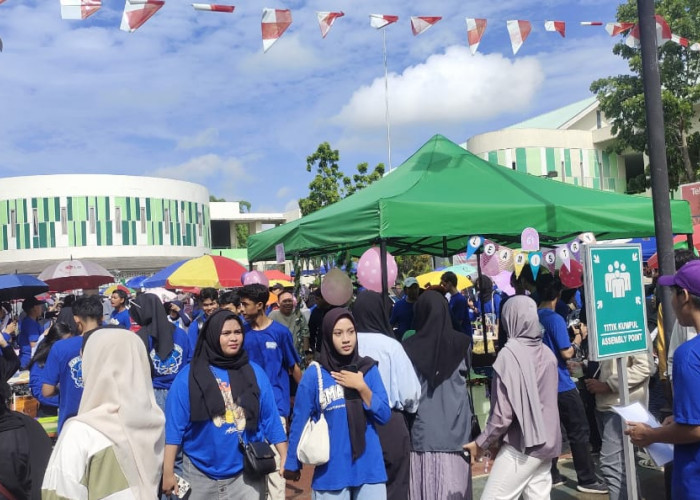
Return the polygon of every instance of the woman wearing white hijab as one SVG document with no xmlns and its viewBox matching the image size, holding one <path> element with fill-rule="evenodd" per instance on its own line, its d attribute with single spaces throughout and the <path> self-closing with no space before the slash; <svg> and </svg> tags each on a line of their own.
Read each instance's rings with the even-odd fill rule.
<svg viewBox="0 0 700 500">
<path fill-rule="evenodd" d="M 157 497 L 162 469 L 164 446 L 164 415 L 156 404 L 151 379 L 150 366 L 142 340 L 131 331 L 120 329 L 110 328 L 98 330 L 84 339 L 82 361 L 84 390 L 78 415 L 68 420 L 63 429 L 49 462 L 42 487 L 42 499 L 49 500 L 69 498 L 74 500 L 91 499 L 153 499 Z"/>
<path fill-rule="evenodd" d="M 491 398 L 491 410 L 487 426 L 476 440 L 463 446 L 470 452 L 473 460 L 479 458 L 484 451 L 501 445 L 482 496 L 481 500 L 514 500 L 522 497 L 526 500 L 549 500 L 552 485 L 550 471 L 552 458 L 558 456 L 561 448 L 561 436 L 557 398 L 557 361 L 550 349 L 542 343 L 542 329 L 539 322 L 536 303 L 528 296 L 514 296 L 506 302 L 502 311 L 501 320 L 507 327 L 509 339 L 499 354 L 493 366 L 495 374 L 492 385 Z"/>
</svg>

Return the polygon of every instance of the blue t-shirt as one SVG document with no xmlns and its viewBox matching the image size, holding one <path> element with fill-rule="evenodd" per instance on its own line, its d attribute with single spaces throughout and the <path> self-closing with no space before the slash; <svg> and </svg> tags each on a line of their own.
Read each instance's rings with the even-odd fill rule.
<svg viewBox="0 0 700 500">
<path fill-rule="evenodd" d="M 538 309 L 538 314 L 541 325 L 544 329 L 543 338 L 543 343 L 547 345 L 553 352 L 557 358 L 559 379 L 558 382 L 558 392 L 564 392 L 570 390 L 575 389 L 575 384 L 572 380 L 564 358 L 562 356 L 560 351 L 570 348 L 571 344 L 566 324 L 564 320 L 559 314 L 548 308 Z"/>
<path fill-rule="evenodd" d="M 292 334 L 287 327 L 273 320 L 270 325 L 263 330 L 252 330 L 249 324 L 245 326 L 245 334 L 244 347 L 248 354 L 250 360 L 263 367 L 273 388 L 279 414 L 283 417 L 288 417 L 290 412 L 290 387 L 288 370 L 300 363 L 299 356 L 294 346 Z"/>
<path fill-rule="evenodd" d="M 371 407 L 363 405 L 367 419 L 365 434 L 365 452 L 353 462 L 344 391 L 324 368 L 321 369 L 324 393 L 324 399 L 327 404 L 324 414 L 329 429 L 330 447 L 330 460 L 325 464 L 315 467 L 312 483 L 312 490 L 331 491 L 368 484 L 386 483 L 387 477 L 380 443 L 374 425 L 385 425 L 390 418 L 391 412 L 383 383 L 378 370 L 374 365 L 363 378 L 372 392 Z M 317 370 L 312 366 L 306 370 L 300 382 L 295 398 L 294 415 L 291 423 L 289 445 L 285 469 L 292 471 L 299 470 L 300 464 L 297 458 L 297 450 L 302 431 L 309 417 L 313 415 L 316 420 L 320 414 L 320 407 Z"/>
<path fill-rule="evenodd" d="M 178 373 L 190 362 L 192 355 L 188 337 L 184 330 L 176 327 L 173 333 L 174 348 L 165 360 L 159 358 L 154 347 L 154 339 L 149 336 L 149 356 L 152 367 L 152 375 L 153 387 L 157 389 L 170 389 L 172 383 Z"/>
<path fill-rule="evenodd" d="M 189 345 L 190 351 L 192 356 L 195 351 L 197 342 L 201 329 L 203 325 L 206 320 L 206 318 L 202 313 L 193 320 L 189 327 L 187 331 L 187 335 L 189 340 Z"/>
<path fill-rule="evenodd" d="M 121 327 L 125 329 L 130 329 L 131 325 L 131 321 L 128 309 L 125 309 L 119 312 L 115 309 L 111 312 L 109 321 L 104 324 L 109 325 L 113 325 Z"/>
<path fill-rule="evenodd" d="M 69 418 L 77 415 L 83 391 L 82 368 L 81 351 L 83 340 L 82 335 L 58 341 L 52 346 L 44 368 L 43 383 L 59 387 L 59 403 L 58 430 L 59 434 L 65 421 Z"/>
<path fill-rule="evenodd" d="M 241 472 L 244 466 L 244 458 L 239 447 L 239 434 L 245 442 L 258 442 L 265 439 L 272 444 L 283 442 L 287 439 L 278 414 L 270 383 L 262 368 L 251 362 L 260 391 L 260 406 L 258 428 L 254 435 L 245 430 L 246 420 L 243 410 L 234 402 L 230 390 L 227 370 L 209 366 L 218 381 L 226 406 L 226 415 L 211 420 L 194 422 L 190 421 L 189 377 L 190 365 L 185 366 L 175 378 L 170 389 L 166 402 L 166 444 L 182 446 L 183 451 L 197 468 L 211 478 L 219 480 L 230 478 Z"/>
<path fill-rule="evenodd" d="M 460 331 L 468 335 L 472 336 L 472 328 L 468 310 L 467 299 L 460 293 L 456 293 L 451 296 L 449 303 L 449 308 L 451 315 L 453 326 L 456 330 Z"/>
<path fill-rule="evenodd" d="M 30 370 L 30 375 L 29 384 L 32 395 L 43 405 L 55 407 L 59 407 L 59 397 L 56 395 L 47 398 L 42 395 L 42 386 L 44 382 L 44 367 L 40 366 L 39 363 L 34 363 Z"/>
<path fill-rule="evenodd" d="M 675 352 L 673 367 L 673 383 L 674 395 L 673 402 L 674 418 L 676 423 L 695 426 L 700 425 L 700 392 L 697 388 L 700 384 L 700 336 L 680 345 Z M 700 441 L 695 443 L 674 445 L 674 454 L 672 480 L 672 496 L 674 500 L 688 500 L 697 498 L 700 490 Z"/>
<path fill-rule="evenodd" d="M 17 339 L 20 350 L 20 365 L 22 369 L 26 368 L 31 359 L 31 343 L 36 342 L 43 332 L 40 324 L 35 320 L 27 316 L 20 322 L 20 331 Z"/>
<path fill-rule="evenodd" d="M 414 315 L 414 303 L 409 303 L 405 297 L 396 302 L 393 306 L 390 319 L 390 325 L 396 325 L 396 336 L 400 341 L 406 331 L 412 328 L 412 324 Z"/>
<path fill-rule="evenodd" d="M 487 300 L 484 304 L 484 314 L 492 315 L 493 319 L 498 319 L 500 315 L 501 307 L 501 303 L 503 299 L 502 295 L 498 292 L 494 292 L 491 300 Z M 474 304 L 478 312 L 469 311 L 469 314 L 472 321 L 480 319 L 481 313 L 481 302 L 479 298 L 477 298 Z"/>
</svg>

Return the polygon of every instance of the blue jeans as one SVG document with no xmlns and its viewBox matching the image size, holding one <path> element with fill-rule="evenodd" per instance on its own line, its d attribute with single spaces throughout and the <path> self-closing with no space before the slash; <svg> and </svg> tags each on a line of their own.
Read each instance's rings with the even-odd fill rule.
<svg viewBox="0 0 700 500">
<path fill-rule="evenodd" d="M 329 491 L 321 491 L 313 490 L 312 500 L 386 500 L 386 486 L 383 482 L 377 484 L 366 484 L 356 487 L 349 487 L 341 490 Z"/>
<path fill-rule="evenodd" d="M 167 389 L 162 389 L 154 388 L 154 392 L 156 403 L 165 415 L 166 409 L 166 403 L 167 397 L 169 390 Z"/>
</svg>

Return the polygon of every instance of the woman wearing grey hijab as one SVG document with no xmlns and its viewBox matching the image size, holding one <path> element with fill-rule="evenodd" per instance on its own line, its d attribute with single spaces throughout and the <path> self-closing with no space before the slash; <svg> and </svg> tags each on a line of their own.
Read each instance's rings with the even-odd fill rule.
<svg viewBox="0 0 700 500">
<path fill-rule="evenodd" d="M 476 440 L 464 446 L 474 459 L 481 457 L 485 451 L 500 446 L 481 500 L 517 499 L 522 495 L 525 500 L 549 499 L 552 485 L 550 471 L 552 458 L 558 456 L 561 448 L 561 435 L 557 402 L 557 361 L 550 349 L 542 343 L 542 329 L 539 323 L 535 301 L 526 296 L 515 296 L 508 300 L 503 308 L 501 319 L 507 326 L 510 337 L 493 365 L 495 373 L 491 393 L 491 410 L 487 426 Z"/>
</svg>

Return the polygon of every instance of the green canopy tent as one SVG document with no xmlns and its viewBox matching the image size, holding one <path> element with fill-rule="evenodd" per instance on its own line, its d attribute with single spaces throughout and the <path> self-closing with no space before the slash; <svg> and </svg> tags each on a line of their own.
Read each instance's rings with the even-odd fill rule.
<svg viewBox="0 0 700 500">
<path fill-rule="evenodd" d="M 440 135 L 436 135 L 399 167 L 364 189 L 340 201 L 302 218 L 249 237 L 248 256 L 250 262 L 276 259 L 275 245 L 283 242 L 286 255 L 305 257 L 325 256 L 348 249 L 357 257 L 375 242 L 394 254 L 425 254 L 447 256 L 464 251 L 471 235 L 482 235 L 504 245 L 518 245 L 524 227 L 533 227 L 538 231 L 542 245 L 567 242 L 582 232 L 592 231 L 598 239 L 610 239 L 654 236 L 653 200 L 646 197 L 620 194 L 575 186 L 515 171 L 488 163 Z M 693 230 L 688 202 L 671 201 L 673 233 L 691 234 Z"/>
</svg>

